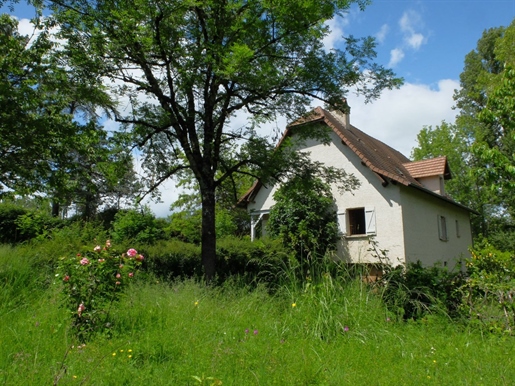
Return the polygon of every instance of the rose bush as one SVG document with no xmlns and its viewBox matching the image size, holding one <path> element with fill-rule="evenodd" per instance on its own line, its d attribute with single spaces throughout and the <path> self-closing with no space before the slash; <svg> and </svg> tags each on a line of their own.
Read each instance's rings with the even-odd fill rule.
<svg viewBox="0 0 515 386">
<path fill-rule="evenodd" d="M 98 245 L 91 249 L 82 251 L 74 256 L 60 258 L 56 276 L 63 286 L 63 293 L 65 297 L 65 304 L 71 315 L 73 331 L 81 341 L 85 341 L 93 332 L 108 332 L 111 325 L 109 314 L 112 306 L 120 297 L 123 290 L 134 277 L 134 273 L 141 264 L 144 257 L 132 248 L 123 254 L 111 247 L 111 243 L 108 239 L 103 247 Z"/>
</svg>

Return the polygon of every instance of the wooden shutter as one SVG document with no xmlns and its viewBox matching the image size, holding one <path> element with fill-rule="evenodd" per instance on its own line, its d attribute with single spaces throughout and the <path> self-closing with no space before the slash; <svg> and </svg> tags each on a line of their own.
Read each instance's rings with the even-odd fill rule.
<svg viewBox="0 0 515 386">
<path fill-rule="evenodd" d="M 348 234 L 347 233 L 346 213 L 347 212 L 342 212 L 337 214 L 337 219 L 340 233 L 344 235 Z"/>
<path fill-rule="evenodd" d="M 368 235 L 375 235 L 376 233 L 376 221 L 375 208 L 365 208 L 366 233 Z"/>
</svg>

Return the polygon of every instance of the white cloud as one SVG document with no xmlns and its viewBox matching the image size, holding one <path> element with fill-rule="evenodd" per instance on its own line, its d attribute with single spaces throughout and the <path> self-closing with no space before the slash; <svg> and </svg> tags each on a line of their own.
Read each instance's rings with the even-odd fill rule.
<svg viewBox="0 0 515 386">
<path fill-rule="evenodd" d="M 425 39 L 423 35 L 418 33 L 415 33 L 410 36 L 407 39 L 408 46 L 416 50 L 418 50 L 422 44 L 423 44 Z"/>
<path fill-rule="evenodd" d="M 383 24 L 380 29 L 376 34 L 375 36 L 378 42 L 380 43 L 384 42 L 385 39 L 390 29 L 390 28 L 387 24 Z"/>
<path fill-rule="evenodd" d="M 427 40 L 424 35 L 416 30 L 423 26 L 423 21 L 419 13 L 412 10 L 409 10 L 404 12 L 399 22 L 400 28 L 404 35 L 404 40 L 407 45 L 414 50 L 418 50 L 423 43 Z"/>
<path fill-rule="evenodd" d="M 338 16 L 324 23 L 329 27 L 330 31 L 328 35 L 323 38 L 323 44 L 326 50 L 330 50 L 336 47 L 343 39 L 344 32 L 343 29 L 345 27 L 349 24 L 349 19 Z"/>
<path fill-rule="evenodd" d="M 405 55 L 402 49 L 400 48 L 396 48 L 390 51 L 390 60 L 388 66 L 389 68 L 393 67 L 397 64 L 403 59 Z"/>
<path fill-rule="evenodd" d="M 351 123 L 359 129 L 380 140 L 409 157 L 416 144 L 416 136 L 424 126 L 433 126 L 440 125 L 442 121 L 454 122 L 457 111 L 452 109 L 454 102 L 452 97 L 455 89 L 459 89 L 459 81 L 447 79 L 439 81 L 436 88 L 432 88 L 427 85 L 406 83 L 400 89 L 384 91 L 379 100 L 365 105 L 363 97 L 357 97 L 349 96 L 348 100 L 351 107 Z"/>
</svg>

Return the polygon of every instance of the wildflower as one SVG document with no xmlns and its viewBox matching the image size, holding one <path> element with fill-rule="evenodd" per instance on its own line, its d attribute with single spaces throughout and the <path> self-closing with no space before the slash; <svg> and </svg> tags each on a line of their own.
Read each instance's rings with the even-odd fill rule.
<svg viewBox="0 0 515 386">
<path fill-rule="evenodd" d="M 106 245 L 105 243 L 106 248 L 110 248 L 111 246 L 111 241 L 110 240 L 106 240 Z"/>
<path fill-rule="evenodd" d="M 135 275 L 133 274 L 135 273 L 131 272 L 127 275 L 131 278 Z"/>
<path fill-rule="evenodd" d="M 199 302 L 198 300 L 193 303 L 195 304 L 193 305 L 198 306 Z"/>
<path fill-rule="evenodd" d="M 344 330 L 343 328 L 344 332 L 345 332 L 349 331 L 349 327 L 348 326 L 344 326 Z"/>
<path fill-rule="evenodd" d="M 120 264 L 119 267 L 121 269 L 125 266 L 122 264 Z"/>
<path fill-rule="evenodd" d="M 98 262 L 101 263 L 105 262 L 105 259 L 101 258 L 103 259 L 98 259 Z"/>
<path fill-rule="evenodd" d="M 98 246 L 95 246 L 93 250 L 95 251 L 93 252 L 99 252 L 103 249 L 102 248 L 100 245 L 96 245 Z"/>
<path fill-rule="evenodd" d="M 121 276 L 121 274 L 119 273 L 118 274 L 117 272 L 116 277 L 118 280 Z"/>
<path fill-rule="evenodd" d="M 80 318 L 82 313 L 85 309 L 86 309 L 83 303 L 81 303 L 78 308 L 77 312 L 79 316 Z"/>
<path fill-rule="evenodd" d="M 69 274 L 68 276 L 67 274 L 65 277 L 64 275 L 63 281 L 68 282 L 70 278 Z"/>
<path fill-rule="evenodd" d="M 128 355 L 128 358 L 132 358 L 132 355 Z"/>
<path fill-rule="evenodd" d="M 258 329 L 254 330 L 253 334 L 254 332 L 254 335 L 257 335 L 258 334 L 258 330 L 256 330 Z"/>
<path fill-rule="evenodd" d="M 80 264 L 84 266 L 85 265 L 91 264 L 90 263 L 90 261 L 86 258 L 85 257 L 80 260 Z"/>
<path fill-rule="evenodd" d="M 124 350 L 122 349 L 120 349 L 120 352 L 124 352 Z"/>
<path fill-rule="evenodd" d="M 81 257 L 81 254 L 79 253 L 77 253 L 77 257 Z"/>
<path fill-rule="evenodd" d="M 130 257 L 133 257 L 137 255 L 138 254 L 136 250 L 132 248 L 131 248 L 127 251 L 127 255 Z"/>
<path fill-rule="evenodd" d="M 295 308 L 297 306 L 296 303 L 292 303 L 292 308 Z"/>
<path fill-rule="evenodd" d="M 115 285 L 119 285 L 122 283 L 120 281 L 116 281 Z"/>
<path fill-rule="evenodd" d="M 128 349 L 129 354 L 131 351 L 132 353 L 132 349 Z"/>
<path fill-rule="evenodd" d="M 249 328 L 245 329 L 245 334 L 248 334 L 249 333 L 249 329 L 247 329 Z"/>
<path fill-rule="evenodd" d="M 141 261 L 140 262 L 144 260 L 144 256 L 142 254 L 138 254 L 140 255 L 136 258 L 137 261 Z"/>
<path fill-rule="evenodd" d="M 388 316 L 386 319 L 387 322 L 390 322 L 391 320 Z"/>
<path fill-rule="evenodd" d="M 76 379 L 77 377 L 77 375 L 73 375 L 73 378 Z"/>
<path fill-rule="evenodd" d="M 113 351 L 112 356 L 116 356 L 116 352 L 114 352 Z"/>
</svg>

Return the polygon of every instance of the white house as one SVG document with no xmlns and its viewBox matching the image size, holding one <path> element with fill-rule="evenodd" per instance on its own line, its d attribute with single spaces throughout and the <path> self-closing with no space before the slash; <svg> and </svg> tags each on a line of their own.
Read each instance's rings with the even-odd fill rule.
<svg viewBox="0 0 515 386">
<path fill-rule="evenodd" d="M 362 183 L 355 191 L 340 194 L 336 186 L 332 187 L 341 234 L 337 254 L 339 258 L 351 263 L 376 263 L 381 262 L 371 247 L 370 241 L 374 240 L 377 250 L 385 250 L 390 264 L 396 265 L 419 261 L 426 266 L 439 262 L 445 266 L 454 267 L 459 258 L 469 256 L 468 249 L 472 244 L 470 217 L 471 210 L 453 200 L 445 194 L 444 180 L 452 178 L 446 157 L 413 162 L 397 151 L 380 141 L 368 135 L 350 124 L 348 115 L 340 112 L 330 112 L 319 107 L 306 117 L 295 122 L 287 127 L 285 135 L 295 135 L 295 128 L 301 125 L 324 124 L 330 128 L 331 141 L 327 145 L 318 140 L 308 140 L 299 145 L 299 151 L 307 151 L 313 159 L 335 167 L 341 168 L 357 177 Z M 278 186 L 267 187 L 257 182 L 242 199 L 252 217 L 252 237 L 264 234 L 269 211 L 274 204 L 273 195 Z"/>
</svg>

